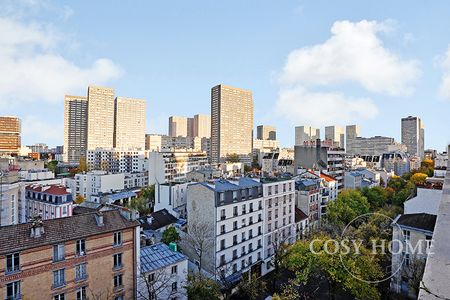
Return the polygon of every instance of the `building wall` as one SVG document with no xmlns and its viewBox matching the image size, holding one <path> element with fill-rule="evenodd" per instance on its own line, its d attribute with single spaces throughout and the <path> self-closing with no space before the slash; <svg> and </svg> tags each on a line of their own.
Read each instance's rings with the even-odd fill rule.
<svg viewBox="0 0 450 300">
<path fill-rule="evenodd" d="M 198 115 L 194 115 L 193 132 L 193 136 L 199 137 L 202 138 L 210 138 L 211 136 L 211 117 L 212 116 L 208 115 L 196 114 Z"/>
<path fill-rule="evenodd" d="M 18 153 L 21 146 L 21 122 L 19 118 L 11 116 L 0 116 L 0 153 Z"/>
<path fill-rule="evenodd" d="M 178 116 L 172 116 L 170 117 L 169 118 L 169 136 L 172 137 L 176 137 L 181 136 L 185 137 L 188 136 L 188 121 L 186 117 Z"/>
<path fill-rule="evenodd" d="M 66 95 L 64 101 L 64 148 L 63 161 L 71 163 L 78 163 L 81 157 L 86 156 L 87 136 L 87 128 L 88 118 L 87 114 L 88 110 L 88 106 L 87 97 L 79 96 L 72 96 Z"/>
<path fill-rule="evenodd" d="M 320 129 L 317 129 L 310 126 L 298 126 L 296 127 L 295 128 L 295 145 L 304 145 L 305 142 L 316 141 L 314 140 L 320 139 Z"/>
<path fill-rule="evenodd" d="M 339 144 L 339 147 L 344 148 L 345 146 L 345 132 L 343 127 L 335 126 L 326 126 L 325 129 L 325 140 L 330 140 L 334 142 Z"/>
<path fill-rule="evenodd" d="M 424 124 L 420 118 L 416 117 L 409 116 L 401 119 L 401 128 L 402 144 L 406 145 L 408 154 L 419 156 L 421 158 L 425 157 L 424 156 Z"/>
<path fill-rule="evenodd" d="M 356 137 L 360 137 L 360 127 L 357 125 L 347 125 L 346 128 L 346 147 L 345 145 L 346 153 L 349 154 L 354 154 L 353 145 L 353 143 L 356 138 Z"/>
<path fill-rule="evenodd" d="M 250 164 L 251 159 L 253 136 L 253 99 L 251 91 L 223 85 L 219 85 L 211 88 L 211 135 L 211 159 L 212 163 L 224 162 L 229 154 L 238 154 L 242 162 Z"/>
<path fill-rule="evenodd" d="M 93 86 L 88 86 L 88 113 L 87 146 L 87 150 L 91 150 L 103 147 L 109 148 L 113 147 L 114 141 L 114 117 L 115 113 L 114 98 L 114 89 L 110 88 Z"/>
<path fill-rule="evenodd" d="M 272 126 L 264 125 L 261 125 L 257 126 L 257 139 L 260 140 L 276 140 L 276 127 Z"/>
<path fill-rule="evenodd" d="M 114 147 L 125 149 L 137 149 L 144 150 L 145 148 L 146 111 L 146 102 L 142 99 L 138 99 L 122 97 L 117 97 L 115 101 L 115 124 Z"/>
<path fill-rule="evenodd" d="M 154 134 L 146 134 L 145 137 L 145 150 L 156 151 L 161 151 L 162 149 L 162 140 L 163 136 L 162 135 Z"/>
<path fill-rule="evenodd" d="M 0 226 L 6 226 L 20 223 L 19 216 L 20 208 L 19 201 L 20 183 L 14 180 L 10 181 L 5 176 L 0 179 Z"/>
<path fill-rule="evenodd" d="M 30 249 L 20 252 L 21 272 L 10 275 L 5 275 L 6 255 L 0 255 L 0 295 L 6 295 L 6 284 L 17 280 L 21 280 L 21 291 L 23 299 L 34 299 L 38 297 L 42 299 L 51 299 L 61 293 L 66 293 L 66 299 L 75 299 L 75 291 L 77 287 L 87 286 L 87 296 L 92 298 L 93 294 L 102 299 L 107 296 L 124 294 L 124 299 L 134 299 L 135 260 L 134 253 L 134 246 L 136 242 L 134 238 L 134 229 L 123 230 L 123 246 L 113 247 L 113 233 L 106 233 L 86 238 L 86 256 L 75 257 L 75 240 L 67 241 L 65 245 L 65 261 L 53 263 L 53 245 Z M 53 271 L 65 268 L 65 277 L 66 285 L 59 288 L 52 288 L 53 280 Z M 86 262 L 88 279 L 75 283 L 75 265 Z M 113 257 L 114 253 L 123 253 L 123 268 L 117 271 L 113 271 Z M 113 275 L 123 273 L 123 289 L 114 294 Z"/>
</svg>

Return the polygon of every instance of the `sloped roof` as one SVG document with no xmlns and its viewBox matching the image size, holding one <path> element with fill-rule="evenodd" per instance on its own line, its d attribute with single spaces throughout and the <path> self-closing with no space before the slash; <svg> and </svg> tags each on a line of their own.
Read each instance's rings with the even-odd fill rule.
<svg viewBox="0 0 450 300">
<path fill-rule="evenodd" d="M 157 230 L 166 226 L 176 223 L 178 219 L 168 212 L 167 209 L 163 209 L 156 212 L 154 212 L 150 215 L 139 218 L 139 222 L 140 222 L 143 229 L 146 230 Z M 150 218 L 151 222 L 148 221 Z"/>
<path fill-rule="evenodd" d="M 34 184 L 32 185 L 28 185 L 26 188 L 27 191 L 30 191 L 42 193 L 54 195 L 65 195 L 70 194 L 70 193 L 65 186 L 59 185 L 38 185 Z"/>
<path fill-rule="evenodd" d="M 308 218 L 308 216 L 300 209 L 299 208 L 295 208 L 295 223 L 297 223 Z"/>
<path fill-rule="evenodd" d="M 176 263 L 187 259 L 187 257 L 179 252 L 173 251 L 164 243 L 157 243 L 157 244 L 141 248 L 140 253 L 140 265 L 142 273 L 147 273 L 152 272 L 165 267 L 172 265 Z"/>
<path fill-rule="evenodd" d="M 424 213 L 419 213 L 415 214 L 406 214 L 402 215 L 398 218 L 396 223 L 400 225 L 401 226 L 405 226 L 424 230 L 433 232 L 434 230 L 435 225 L 437 216 L 435 215 L 428 214 Z"/>
</svg>

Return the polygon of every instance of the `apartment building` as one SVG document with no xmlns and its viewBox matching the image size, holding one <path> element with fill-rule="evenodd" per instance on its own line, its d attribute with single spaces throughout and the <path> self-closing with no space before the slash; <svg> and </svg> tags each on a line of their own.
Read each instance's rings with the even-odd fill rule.
<svg viewBox="0 0 450 300">
<path fill-rule="evenodd" d="M 320 138 L 320 129 L 314 128 L 310 126 L 298 126 L 296 127 L 295 128 L 295 145 L 298 146 L 303 145 L 310 142 L 315 141 Z"/>
<path fill-rule="evenodd" d="M 138 279 L 138 300 L 159 299 L 168 299 L 187 300 L 187 295 L 186 290 L 188 270 L 188 261 L 187 257 L 176 250 L 176 244 L 170 247 L 163 243 L 159 243 L 141 248 L 140 255 L 140 275 Z"/>
<path fill-rule="evenodd" d="M 346 133 L 345 131 L 346 138 L 345 143 L 346 141 L 345 147 L 347 155 L 348 154 L 353 154 L 354 152 L 353 146 L 354 140 L 358 137 L 360 137 L 360 129 L 359 125 L 347 125 L 346 128 Z"/>
<path fill-rule="evenodd" d="M 114 89 L 110 88 L 94 86 L 88 86 L 88 100 L 87 125 L 88 123 L 87 132 L 87 150 L 93 150 L 97 148 L 111 148 L 114 144 L 114 128 L 115 106 L 114 99 L 115 93 Z"/>
<path fill-rule="evenodd" d="M 343 127 L 335 126 L 326 126 L 325 129 L 325 140 L 327 140 L 331 141 L 336 144 L 341 148 L 345 148 L 345 130 Z"/>
<path fill-rule="evenodd" d="M 344 177 L 344 188 L 349 189 L 357 189 L 366 188 L 364 187 L 370 188 L 379 185 L 378 183 L 369 178 L 366 178 L 363 173 L 358 171 L 359 170 L 354 170 L 356 171 L 345 172 Z"/>
<path fill-rule="evenodd" d="M 114 123 L 114 147 L 121 149 L 137 149 L 144 150 L 145 148 L 146 111 L 146 104 L 145 100 L 125 97 L 117 97 L 114 102 L 115 106 Z"/>
<path fill-rule="evenodd" d="M 88 170 L 101 170 L 113 173 L 123 173 L 142 172 L 147 170 L 147 152 L 143 150 L 131 149 L 107 148 L 97 148 L 94 150 L 87 150 L 87 164 Z"/>
<path fill-rule="evenodd" d="M 70 163 L 79 163 L 81 157 L 85 157 L 87 148 L 87 132 L 88 120 L 87 116 L 88 108 L 88 102 L 87 97 L 66 95 L 64 98 L 64 146 L 63 161 Z"/>
<path fill-rule="evenodd" d="M 20 189 L 19 174 L 16 172 L 5 172 L 0 169 L 0 226 L 6 226 L 20 223 Z"/>
<path fill-rule="evenodd" d="M 75 215 L 71 217 L 46 220 L 35 218 L 33 222 L 0 228 L 0 293 L 7 299 L 75 299 L 79 300 L 92 299 L 110 299 L 119 300 L 136 298 L 136 287 L 137 259 L 139 252 L 139 231 L 137 222 L 126 218 L 117 210 L 106 211 Z"/>
<path fill-rule="evenodd" d="M 79 173 L 75 175 L 73 179 L 67 179 L 67 185 L 70 189 L 72 193 L 73 199 L 75 199 L 77 195 L 81 195 L 88 201 L 90 201 L 91 197 L 100 193 L 106 193 L 123 190 L 125 187 L 125 174 L 121 173 L 117 174 L 108 173 L 107 171 L 96 170 L 85 173 Z"/>
<path fill-rule="evenodd" d="M 173 116 L 169 117 L 169 136 L 172 137 L 176 137 L 180 136 L 183 137 L 187 137 L 188 135 L 188 119 L 187 117 L 179 116 Z"/>
<path fill-rule="evenodd" d="M 12 116 L 0 116 L 0 154 L 17 154 L 21 147 L 21 122 L 19 118 Z"/>
<path fill-rule="evenodd" d="M 177 150 L 158 152 L 153 152 L 149 153 L 148 167 L 149 173 L 149 184 L 172 182 L 182 182 L 186 180 L 186 174 L 191 171 L 199 168 L 208 164 L 208 158 L 206 152 L 179 149 Z"/>
<path fill-rule="evenodd" d="M 257 127 L 257 139 L 260 140 L 276 140 L 276 127 L 267 125 L 260 125 L 258 126 Z"/>
<path fill-rule="evenodd" d="M 193 137 L 208 138 L 208 140 L 211 136 L 211 115 L 195 114 L 193 120 Z"/>
<path fill-rule="evenodd" d="M 279 144 L 278 141 L 274 140 L 270 140 L 266 139 L 267 140 L 260 139 L 257 139 L 253 140 L 253 149 L 252 151 L 253 159 L 257 161 L 260 166 L 262 163 L 262 159 L 266 153 L 274 152 L 275 151 L 279 148 Z"/>
<path fill-rule="evenodd" d="M 157 134 L 146 134 L 145 137 L 145 150 L 154 151 L 161 151 L 162 149 L 162 139 L 163 135 Z"/>
<path fill-rule="evenodd" d="M 218 163 L 225 162 L 228 155 L 237 154 L 242 163 L 251 164 L 253 136 L 253 97 L 251 91 L 224 85 L 216 85 L 211 90 L 211 163 Z"/>
<path fill-rule="evenodd" d="M 67 189 L 65 186 L 53 184 L 49 185 L 41 184 L 32 184 L 25 187 L 25 220 L 29 221 L 34 217 L 39 216 L 44 220 L 66 217 L 72 216 L 73 198 L 70 189 Z"/>
<path fill-rule="evenodd" d="M 179 218 L 187 219 L 186 202 L 187 204 L 187 188 L 190 183 L 184 182 L 171 182 L 169 183 L 156 183 L 155 188 L 155 203 L 154 210 L 157 211 L 165 209 L 171 214 Z"/>
<path fill-rule="evenodd" d="M 419 117 L 409 116 L 401 119 L 401 136 L 402 144 L 406 145 L 407 151 L 410 155 L 414 155 L 418 156 L 423 159 L 424 155 L 424 124 Z"/>
</svg>

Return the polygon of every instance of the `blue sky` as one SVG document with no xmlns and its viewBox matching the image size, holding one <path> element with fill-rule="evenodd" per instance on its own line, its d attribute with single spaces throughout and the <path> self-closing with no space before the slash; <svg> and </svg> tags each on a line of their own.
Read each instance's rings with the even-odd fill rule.
<svg viewBox="0 0 450 300">
<path fill-rule="evenodd" d="M 253 90 L 255 106 L 255 126 L 261 124 L 276 125 L 281 145 L 293 146 L 294 126 L 311 124 L 316 126 L 360 124 L 363 136 L 384 135 L 400 139 L 400 118 L 411 114 L 421 117 L 425 124 L 425 147 L 442 150 L 450 141 L 446 128 L 450 128 L 450 34 L 449 1 L 191 1 L 35 1 L 31 0 L 0 2 L 0 78 L 0 114 L 17 115 L 23 119 L 23 144 L 45 142 L 52 146 L 63 144 L 63 94 L 85 95 L 89 83 L 114 87 L 117 95 L 147 99 L 147 132 L 167 133 L 168 116 L 210 113 L 210 87 L 220 83 Z"/>
</svg>

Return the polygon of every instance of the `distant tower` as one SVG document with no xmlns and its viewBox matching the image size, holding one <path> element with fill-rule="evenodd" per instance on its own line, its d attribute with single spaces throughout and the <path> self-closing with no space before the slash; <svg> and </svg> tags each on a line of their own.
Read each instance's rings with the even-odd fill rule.
<svg viewBox="0 0 450 300">
<path fill-rule="evenodd" d="M 295 128 L 295 145 L 304 145 L 305 142 L 310 142 L 314 141 L 314 142 L 318 139 L 320 139 L 320 129 L 317 129 L 310 126 L 298 126 L 296 127 Z"/>
<path fill-rule="evenodd" d="M 188 118 L 180 116 L 173 116 L 169 117 L 169 136 L 172 137 L 179 137 L 177 136 L 187 137 L 188 135 Z"/>
<path fill-rule="evenodd" d="M 326 126 L 325 129 L 325 140 L 330 140 L 334 142 L 332 143 L 338 143 L 340 148 L 344 148 L 345 146 L 345 135 L 344 128 L 337 126 Z"/>
<path fill-rule="evenodd" d="M 88 107 L 87 140 L 87 150 L 93 150 L 97 148 L 112 148 L 114 143 L 114 120 L 115 112 L 114 89 L 110 88 L 94 86 L 88 86 Z"/>
<path fill-rule="evenodd" d="M 127 149 L 131 148 L 145 150 L 145 139 L 146 117 L 146 105 L 145 100 L 125 97 L 117 97 L 115 101 L 115 117 L 114 124 L 115 128 L 114 139 L 114 147 L 118 148 Z"/>
<path fill-rule="evenodd" d="M 21 122 L 19 118 L 14 116 L 0 116 L 0 154 L 9 154 L 13 153 L 17 154 L 19 152 L 21 145 Z"/>
<path fill-rule="evenodd" d="M 424 125 L 420 118 L 416 117 L 409 116 L 401 119 L 401 138 L 402 144 L 406 145 L 408 153 L 412 155 L 416 155 L 422 158 L 424 157 Z"/>
<path fill-rule="evenodd" d="M 63 158 L 65 162 L 74 163 L 74 164 L 79 162 L 81 157 L 86 155 L 87 137 L 87 125 L 88 121 L 87 114 L 88 106 L 87 97 L 66 95 L 64 103 L 64 137 Z"/>
<path fill-rule="evenodd" d="M 276 140 L 276 128 L 273 126 L 264 125 L 261 125 L 257 126 L 257 139 L 260 140 Z"/>
<path fill-rule="evenodd" d="M 357 125 L 347 125 L 346 128 L 346 147 L 345 147 L 347 155 L 348 154 L 355 154 L 354 151 L 354 142 L 357 137 L 360 137 L 360 127 Z"/>
</svg>

